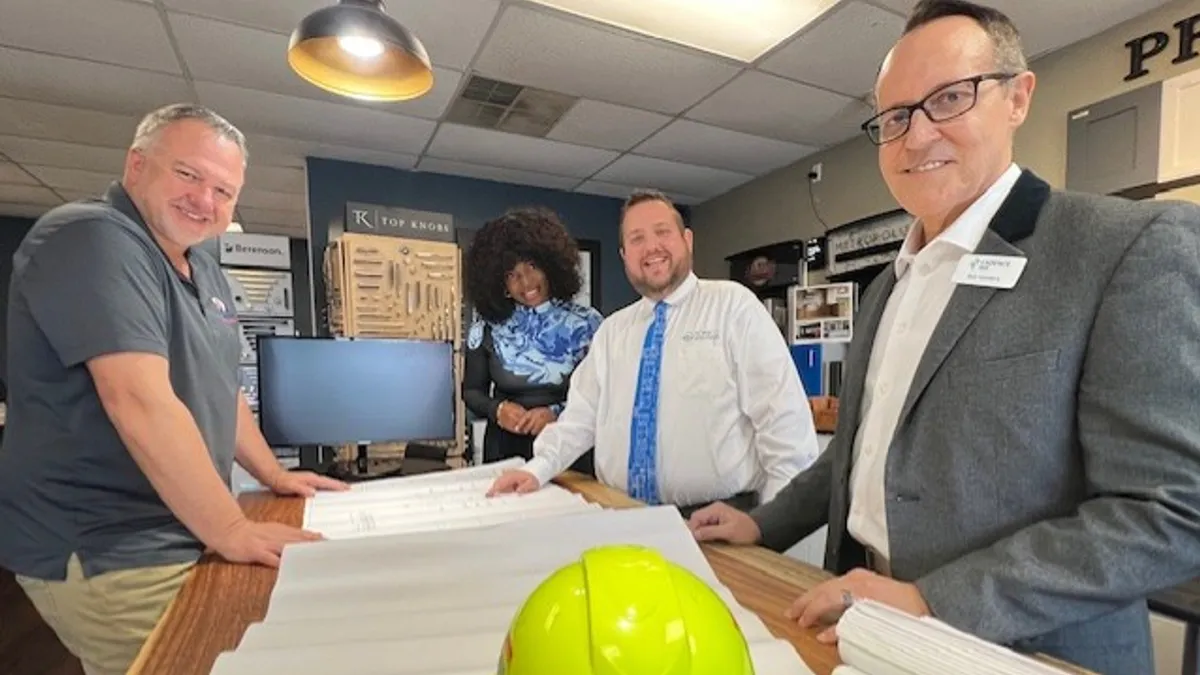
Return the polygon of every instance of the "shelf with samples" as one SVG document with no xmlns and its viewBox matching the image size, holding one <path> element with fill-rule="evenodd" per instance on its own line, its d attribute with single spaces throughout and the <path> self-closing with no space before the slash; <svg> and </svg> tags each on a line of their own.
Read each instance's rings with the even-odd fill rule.
<svg viewBox="0 0 1200 675">
<path fill-rule="evenodd" d="M 856 304 L 856 287 L 854 283 L 845 282 L 810 286 L 793 286 L 787 290 L 788 321 L 787 334 L 790 343 L 794 345 L 832 343 L 848 343 L 853 339 Z"/>
<path fill-rule="evenodd" d="M 454 347 L 455 437 L 451 439 L 420 440 L 421 445 L 445 449 L 447 465 L 458 467 L 465 463 L 465 409 L 460 395 L 463 367 L 463 332 L 462 269 L 460 249 L 451 236 L 449 241 L 423 238 L 420 231 L 409 232 L 406 237 L 379 227 L 382 234 L 349 231 L 330 242 L 324 256 L 323 273 L 326 280 L 328 328 L 331 335 L 340 337 L 423 340 L 449 343 Z M 386 470 L 403 459 L 408 443 L 372 443 L 367 449 L 372 469 Z M 349 461 L 357 452 L 357 447 L 338 447 L 338 460 Z"/>
</svg>

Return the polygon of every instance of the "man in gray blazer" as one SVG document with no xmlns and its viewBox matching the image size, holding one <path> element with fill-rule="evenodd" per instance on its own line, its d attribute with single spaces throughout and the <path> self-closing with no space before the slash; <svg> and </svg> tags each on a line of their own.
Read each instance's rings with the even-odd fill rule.
<svg viewBox="0 0 1200 675">
<path fill-rule="evenodd" d="M 845 368 L 839 426 L 825 454 L 770 501 L 747 515 L 718 503 L 695 513 L 689 523 L 698 539 L 758 543 L 781 551 L 828 523 L 826 568 L 840 575 L 798 598 L 789 615 L 807 626 L 837 614 L 856 598 L 871 598 L 1023 651 L 1048 653 L 1102 673 L 1153 673 L 1146 595 L 1200 574 L 1200 209 L 1192 204 L 1132 201 L 1060 192 L 1012 163 L 1013 136 L 1027 115 L 1035 84 L 1012 23 L 998 11 L 962 2 L 922 0 L 881 68 L 875 92 L 879 112 L 863 128 L 878 146 L 881 172 L 895 198 L 916 220 L 896 261 L 864 291 Z M 837 639 L 831 626 L 821 637 Z"/>
</svg>

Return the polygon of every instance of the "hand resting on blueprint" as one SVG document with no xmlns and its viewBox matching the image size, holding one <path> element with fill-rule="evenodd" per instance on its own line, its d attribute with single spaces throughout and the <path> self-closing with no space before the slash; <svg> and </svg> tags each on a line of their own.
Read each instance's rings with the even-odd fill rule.
<svg viewBox="0 0 1200 675">
<path fill-rule="evenodd" d="M 238 563 L 260 564 L 270 567 L 278 567 L 284 546 L 290 544 L 320 540 L 324 538 L 318 533 L 277 523 L 251 521 L 243 518 L 230 527 L 213 545 L 213 549 L 229 562 Z"/>
<path fill-rule="evenodd" d="M 785 615 L 805 628 L 820 624 L 830 626 L 817 636 L 821 642 L 836 643 L 836 622 L 856 599 L 871 599 L 916 616 L 927 616 L 931 612 L 916 585 L 896 581 L 864 569 L 855 569 L 845 575 L 821 583 L 796 599 Z M 760 528 L 749 515 L 722 502 L 716 502 L 693 513 L 687 524 L 697 541 L 721 541 L 743 545 L 758 544 L 761 537 Z"/>
<path fill-rule="evenodd" d="M 540 487 L 539 480 L 530 472 L 517 469 L 511 469 L 503 472 L 493 483 L 486 495 L 490 497 L 502 494 L 513 493 L 519 493 L 523 494 L 537 491 Z"/>
<path fill-rule="evenodd" d="M 288 471 L 280 466 L 280 471 L 268 482 L 268 486 L 276 495 L 287 496 L 312 497 L 319 491 L 349 491 L 349 485 L 342 481 L 320 475 L 310 471 Z"/>
<path fill-rule="evenodd" d="M 900 582 L 859 567 L 837 578 L 820 583 L 796 599 L 785 614 L 790 619 L 796 621 L 804 628 L 819 624 L 829 624 L 828 628 L 818 635 L 818 640 L 831 645 L 837 641 L 836 622 L 855 601 L 865 599 L 874 600 L 916 617 L 930 616 L 931 612 L 919 590 L 914 584 Z"/>
</svg>

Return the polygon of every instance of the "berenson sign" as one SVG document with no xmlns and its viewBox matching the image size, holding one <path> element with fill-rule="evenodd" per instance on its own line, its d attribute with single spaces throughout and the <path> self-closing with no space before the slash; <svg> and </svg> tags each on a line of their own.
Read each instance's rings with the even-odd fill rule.
<svg viewBox="0 0 1200 675">
<path fill-rule="evenodd" d="M 345 231 L 351 232 L 450 242 L 455 242 L 455 235 L 452 215 L 443 213 L 419 211 L 403 208 L 348 202 L 346 206 L 346 216 Z"/>
<path fill-rule="evenodd" d="M 1150 74 L 1149 65 L 1151 61 L 1167 57 L 1166 53 L 1173 39 L 1177 42 L 1171 64 L 1180 64 L 1196 58 L 1200 55 L 1197 39 L 1200 35 L 1200 14 L 1196 14 L 1173 23 L 1174 35 L 1162 30 L 1150 32 L 1126 42 L 1125 46 L 1129 53 L 1129 70 L 1123 79 L 1128 82 Z"/>
</svg>

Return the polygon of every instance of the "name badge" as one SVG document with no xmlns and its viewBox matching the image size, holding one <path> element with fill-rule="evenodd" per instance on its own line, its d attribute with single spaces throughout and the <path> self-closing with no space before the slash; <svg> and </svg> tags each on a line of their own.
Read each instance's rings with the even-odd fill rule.
<svg viewBox="0 0 1200 675">
<path fill-rule="evenodd" d="M 957 284 L 1006 289 L 1013 288 L 1021 276 L 1028 260 L 1022 256 L 973 254 L 965 256 L 959 261 L 952 280 Z"/>
</svg>

